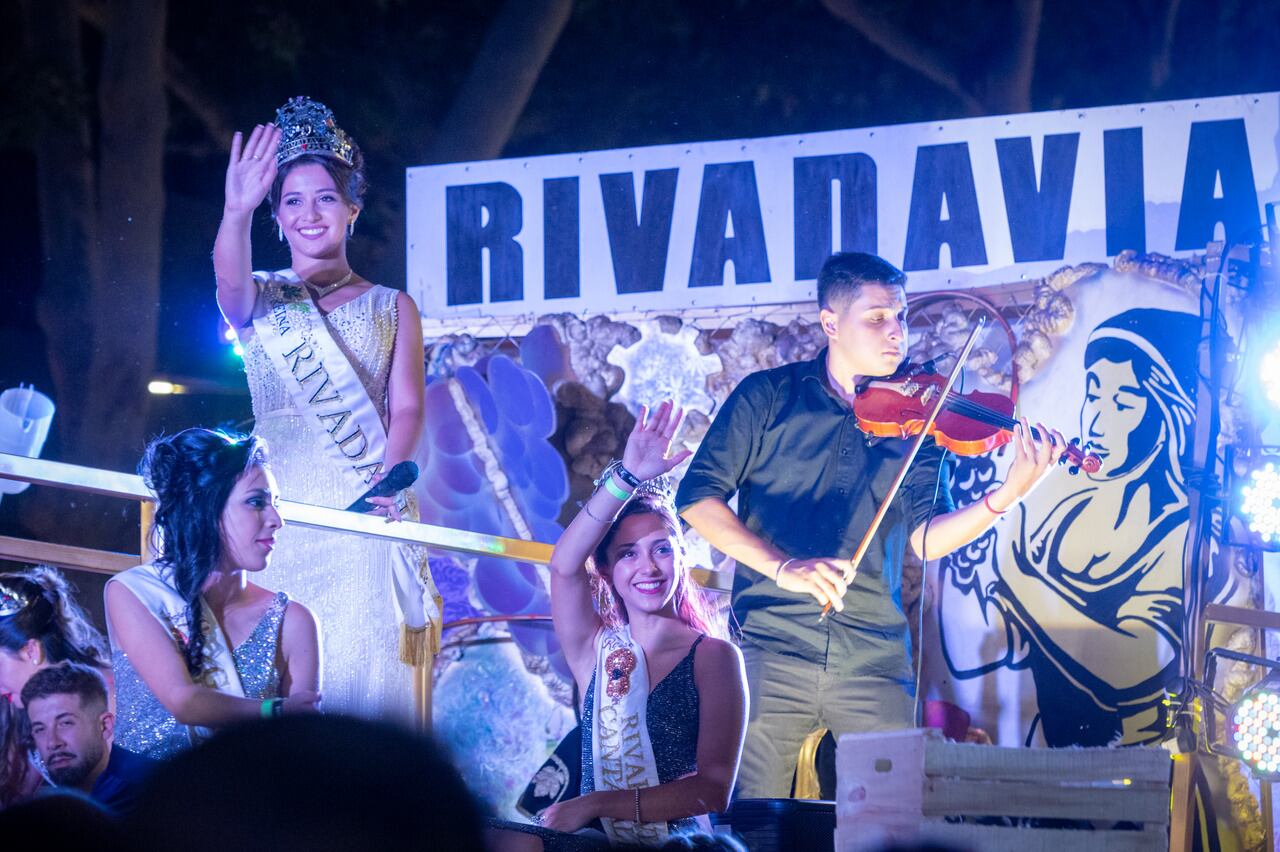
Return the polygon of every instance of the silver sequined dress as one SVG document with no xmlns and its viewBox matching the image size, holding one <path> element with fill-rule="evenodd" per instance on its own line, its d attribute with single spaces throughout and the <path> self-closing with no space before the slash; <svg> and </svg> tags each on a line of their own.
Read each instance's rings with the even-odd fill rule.
<svg viewBox="0 0 1280 852">
<path fill-rule="evenodd" d="M 392 565 L 395 544 L 288 526 L 277 534 L 277 547 L 261 582 L 268 587 L 285 591 L 312 611 L 319 623 L 322 642 L 321 690 L 324 711 L 411 722 L 413 717 L 412 668 L 399 660 L 399 626 L 395 610 Z M 244 362 L 256 420 L 254 432 L 268 441 L 270 462 L 284 499 L 342 509 L 353 499 L 347 479 L 322 450 L 311 426 L 297 414 L 287 388 L 276 373 L 258 335 L 252 332 L 244 346 Z M 376 286 L 331 311 L 325 319 L 331 335 L 358 375 L 385 426 L 387 422 L 387 390 L 397 323 L 397 290 Z M 414 548 L 414 558 L 421 563 L 420 576 L 430 583 L 425 549 Z M 407 519 L 417 520 L 416 504 L 411 501 Z"/>
<path fill-rule="evenodd" d="M 179 723 L 163 706 L 136 671 L 125 653 L 113 648 L 113 666 L 116 689 L 117 710 L 115 732 L 115 743 L 128 750 L 156 759 L 165 759 L 192 746 L 188 727 Z M 267 611 L 246 640 L 231 651 L 245 697 L 256 699 L 279 697 L 281 676 L 276 664 L 281 624 L 289 599 L 287 594 L 281 592 L 276 594 Z"/>
</svg>

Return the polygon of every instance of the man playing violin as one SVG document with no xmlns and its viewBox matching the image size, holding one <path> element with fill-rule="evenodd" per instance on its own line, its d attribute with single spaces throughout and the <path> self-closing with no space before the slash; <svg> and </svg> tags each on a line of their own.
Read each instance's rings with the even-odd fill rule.
<svg viewBox="0 0 1280 852">
<path fill-rule="evenodd" d="M 873 438 L 860 432 L 852 406 L 861 383 L 893 374 L 907 354 L 905 275 L 883 259 L 866 253 L 842 252 L 827 259 L 817 277 L 819 320 L 829 345 L 813 359 L 751 374 L 740 383 L 719 411 L 681 483 L 676 502 L 683 518 L 716 548 L 750 570 L 737 571 L 732 597 L 750 689 L 750 716 L 736 795 L 747 798 L 789 796 L 801 742 L 813 730 L 826 727 L 836 734 L 898 729 L 914 725 L 916 686 L 911 664 L 910 634 L 902 600 L 902 568 L 907 545 L 920 558 L 936 559 L 974 540 L 1039 483 L 1067 448 L 1062 435 L 1039 425 L 1037 441 L 1024 419 L 1014 431 L 1014 457 L 1005 481 L 981 502 L 955 510 L 944 451 L 927 437 L 857 569 L 850 560 L 910 450 L 911 440 Z M 820 608 L 830 605 L 831 617 L 819 621 Z M 737 513 L 727 503 L 737 493 Z"/>
</svg>

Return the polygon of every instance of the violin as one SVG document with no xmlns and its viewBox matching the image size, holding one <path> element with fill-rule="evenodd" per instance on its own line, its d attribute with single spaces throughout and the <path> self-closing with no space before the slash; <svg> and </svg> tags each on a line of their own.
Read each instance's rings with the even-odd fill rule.
<svg viewBox="0 0 1280 852">
<path fill-rule="evenodd" d="M 905 362 L 892 376 L 871 380 L 857 390 L 854 403 L 854 413 L 860 428 L 866 433 L 881 437 L 905 438 L 919 434 L 947 384 L 947 377 L 937 373 L 931 362 L 922 365 Z M 1000 394 L 974 390 L 964 393 L 952 391 L 928 431 L 937 444 L 961 456 L 974 456 L 988 453 L 1008 443 L 1013 437 L 1012 429 L 1020 422 L 1013 417 L 1013 400 Z M 1096 454 L 1084 451 L 1073 438 L 1059 462 L 1070 464 L 1072 473 L 1097 473 L 1102 467 L 1102 459 Z M 1040 440 L 1039 432 L 1032 428 L 1032 436 Z"/>
</svg>

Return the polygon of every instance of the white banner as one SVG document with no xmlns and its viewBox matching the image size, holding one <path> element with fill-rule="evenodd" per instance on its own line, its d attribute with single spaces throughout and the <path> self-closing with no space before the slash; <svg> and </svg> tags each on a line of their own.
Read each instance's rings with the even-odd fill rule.
<svg viewBox="0 0 1280 852">
<path fill-rule="evenodd" d="M 456 318 L 561 312 L 619 312 L 787 303 L 812 299 L 819 264 L 835 249 L 877 253 L 909 273 L 912 291 L 965 287 L 1042 276 L 1065 264 L 1103 260 L 1126 248 L 1174 255 L 1200 251 L 1213 239 L 1255 240 L 1265 203 L 1280 201 L 1280 93 L 925 123 L 748 140 L 660 146 L 415 168 L 407 170 L 408 287 L 426 316 Z"/>
</svg>

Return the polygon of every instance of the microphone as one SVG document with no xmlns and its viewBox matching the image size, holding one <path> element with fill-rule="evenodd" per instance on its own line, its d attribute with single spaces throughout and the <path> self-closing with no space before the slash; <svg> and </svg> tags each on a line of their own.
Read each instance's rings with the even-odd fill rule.
<svg viewBox="0 0 1280 852">
<path fill-rule="evenodd" d="M 370 488 L 345 509 L 345 511 L 364 512 L 377 508 L 375 504 L 368 502 L 368 497 L 387 497 L 413 484 L 419 476 L 419 469 L 414 461 L 403 461 L 393 466 L 384 478 Z"/>
</svg>

